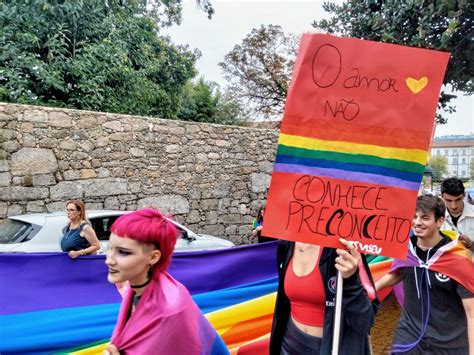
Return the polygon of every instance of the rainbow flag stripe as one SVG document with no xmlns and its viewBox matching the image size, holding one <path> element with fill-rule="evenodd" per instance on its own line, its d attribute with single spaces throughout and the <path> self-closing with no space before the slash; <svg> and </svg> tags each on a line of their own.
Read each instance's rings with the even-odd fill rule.
<svg viewBox="0 0 474 355">
<path fill-rule="evenodd" d="M 284 173 L 307 174 L 316 176 L 341 179 L 389 186 L 411 190 L 418 190 L 427 157 L 427 152 L 419 149 L 384 146 L 351 142 L 322 139 L 290 134 L 280 133 L 274 171 Z"/>
<path fill-rule="evenodd" d="M 0 285 L 8 285 L 1 288 L 0 307 L 0 353 L 56 353 L 101 354 L 106 347 L 116 322 L 121 298 L 115 287 L 106 282 L 107 271 L 103 256 L 88 256 L 73 261 L 63 253 L 40 253 L 36 254 L 0 254 Z M 169 272 L 188 288 L 194 300 L 222 338 L 232 354 L 267 352 L 277 287 L 276 242 L 239 247 L 224 250 L 175 254 Z M 370 257 L 369 265 L 375 278 L 379 278 L 388 271 L 392 260 L 384 257 Z"/>
</svg>

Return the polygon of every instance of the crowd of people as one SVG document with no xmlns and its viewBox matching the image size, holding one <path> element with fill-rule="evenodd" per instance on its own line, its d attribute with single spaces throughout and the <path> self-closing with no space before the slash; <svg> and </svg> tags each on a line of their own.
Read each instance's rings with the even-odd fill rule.
<svg viewBox="0 0 474 355">
<path fill-rule="evenodd" d="M 335 249 L 300 242 L 278 241 L 277 254 L 278 288 L 268 353 L 272 355 L 301 354 L 330 354 L 333 340 L 336 284 L 336 276 L 339 271 L 343 279 L 341 324 L 338 354 L 371 354 L 370 331 L 380 307 L 377 292 L 387 287 L 402 285 L 404 299 L 402 312 L 394 335 L 391 354 L 444 354 L 448 355 L 474 354 L 474 270 L 472 258 L 474 230 L 474 206 L 464 202 L 465 192 L 463 182 L 455 177 L 442 181 L 441 196 L 423 195 L 417 198 L 407 260 L 394 260 L 390 272 L 374 283 L 365 257 L 348 241 L 340 239 L 343 248 Z M 113 335 L 105 354 L 137 353 L 178 354 L 228 354 L 225 344 L 195 304 L 186 288 L 166 272 L 178 235 L 175 226 L 156 209 L 148 208 L 121 217 L 111 226 L 110 248 L 107 253 L 108 281 L 115 284 L 127 284 L 126 289 Z M 68 223 L 63 232 L 61 247 L 71 258 L 94 253 L 101 247 L 85 213 L 83 201 L 73 200 L 66 204 Z M 261 242 L 272 241 L 261 234 L 265 207 L 261 206 L 253 223 L 252 234 Z"/>
</svg>

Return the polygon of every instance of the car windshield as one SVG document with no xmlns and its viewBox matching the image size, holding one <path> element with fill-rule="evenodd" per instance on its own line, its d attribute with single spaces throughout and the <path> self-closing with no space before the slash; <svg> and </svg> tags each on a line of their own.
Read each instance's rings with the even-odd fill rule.
<svg viewBox="0 0 474 355">
<path fill-rule="evenodd" d="M 7 219 L 3 219 L 5 220 L 0 220 L 0 244 L 6 244 L 17 243 L 21 242 L 26 239 L 29 234 L 31 230 L 31 225 L 27 223 L 15 220 Z"/>
</svg>

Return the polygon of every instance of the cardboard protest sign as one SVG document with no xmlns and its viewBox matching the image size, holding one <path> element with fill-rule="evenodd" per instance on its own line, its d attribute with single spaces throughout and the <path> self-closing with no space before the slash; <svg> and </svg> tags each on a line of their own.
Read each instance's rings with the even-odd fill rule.
<svg viewBox="0 0 474 355">
<path fill-rule="evenodd" d="M 334 247 L 340 246 L 339 238 L 355 241 L 360 252 L 404 258 L 407 253 L 407 243 L 411 227 L 418 192 L 426 163 L 440 89 L 449 57 L 448 53 L 327 35 L 305 34 L 302 39 L 285 108 L 265 214 L 265 220 L 262 235 Z"/>
</svg>

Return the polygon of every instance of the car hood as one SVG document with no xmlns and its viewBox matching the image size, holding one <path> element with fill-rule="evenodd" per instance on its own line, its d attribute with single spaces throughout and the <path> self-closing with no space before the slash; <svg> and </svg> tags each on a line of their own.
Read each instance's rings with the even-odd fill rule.
<svg viewBox="0 0 474 355">
<path fill-rule="evenodd" d="M 201 250 L 199 251 L 208 250 L 222 249 L 236 246 L 233 242 L 220 238 L 210 235 L 202 234 L 198 234 L 195 240 L 178 239 L 176 247 L 174 252 L 181 252 L 194 251 Z"/>
</svg>

